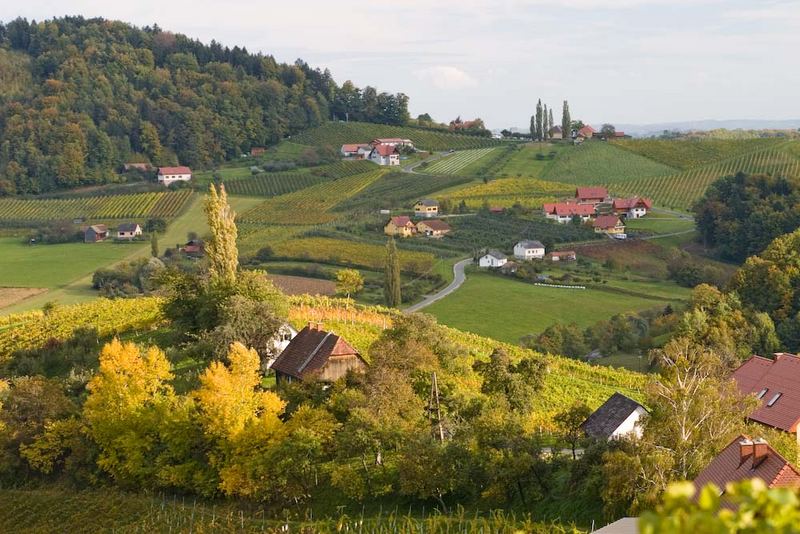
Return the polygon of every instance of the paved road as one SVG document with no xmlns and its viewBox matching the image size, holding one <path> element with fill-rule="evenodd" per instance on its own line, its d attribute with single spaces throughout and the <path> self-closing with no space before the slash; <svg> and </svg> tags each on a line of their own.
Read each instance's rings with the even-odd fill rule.
<svg viewBox="0 0 800 534">
<path fill-rule="evenodd" d="M 658 234 L 641 237 L 636 239 L 645 240 L 651 240 L 656 239 L 676 236 L 688 234 L 695 232 L 695 229 L 686 230 L 677 232 L 663 234 Z"/>
<path fill-rule="evenodd" d="M 438 153 L 433 153 L 432 155 L 425 159 L 402 167 L 401 171 L 408 173 L 416 173 L 415 169 L 424 163 L 432 163 L 447 156 L 452 153 L 446 152 L 440 152 Z"/>
<path fill-rule="evenodd" d="M 456 263 L 453 267 L 454 278 L 452 282 L 446 287 L 437 293 L 427 296 L 420 302 L 405 309 L 403 313 L 414 313 L 449 295 L 459 288 L 466 279 L 465 272 L 465 267 L 473 262 L 472 258 L 467 258 Z"/>
</svg>

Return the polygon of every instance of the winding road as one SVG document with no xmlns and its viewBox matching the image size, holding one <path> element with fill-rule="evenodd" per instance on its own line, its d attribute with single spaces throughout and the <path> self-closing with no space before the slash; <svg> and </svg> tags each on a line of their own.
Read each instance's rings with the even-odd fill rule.
<svg viewBox="0 0 800 534">
<path fill-rule="evenodd" d="M 453 270 L 454 276 L 453 280 L 450 284 L 440 291 L 431 295 L 426 296 L 422 301 L 403 310 L 406 314 L 414 313 L 421 310 L 437 301 L 442 299 L 449 295 L 459 288 L 466 280 L 465 267 L 473 262 L 472 258 L 468 258 L 459 261 L 453 265 Z"/>
</svg>

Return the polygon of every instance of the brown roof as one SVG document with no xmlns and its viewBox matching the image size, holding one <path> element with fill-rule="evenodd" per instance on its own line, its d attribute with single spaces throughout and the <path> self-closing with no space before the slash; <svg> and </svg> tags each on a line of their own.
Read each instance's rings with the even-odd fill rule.
<svg viewBox="0 0 800 534">
<path fill-rule="evenodd" d="M 613 202 L 613 209 L 631 209 L 640 206 L 642 206 L 648 209 L 652 209 L 652 201 L 646 198 L 636 196 L 631 198 L 623 199 L 615 199 Z"/>
<path fill-rule="evenodd" d="M 609 399 L 588 417 L 580 426 L 583 431 L 588 435 L 597 439 L 609 439 L 613 434 L 626 420 L 629 416 L 640 408 L 644 410 L 643 406 L 637 402 L 620 393 L 615 392 Z"/>
<path fill-rule="evenodd" d="M 584 127 L 579 130 L 578 129 L 578 134 L 587 137 L 591 137 L 595 132 L 594 128 L 588 125 L 585 125 Z"/>
<path fill-rule="evenodd" d="M 576 193 L 575 197 L 579 199 L 604 199 L 608 197 L 608 190 L 603 187 L 579 187 L 576 189 Z"/>
<path fill-rule="evenodd" d="M 394 224 L 397 227 L 404 227 L 410 225 L 414 226 L 412 221 L 411 221 L 410 217 L 406 216 L 395 216 L 390 219 L 390 222 Z"/>
<path fill-rule="evenodd" d="M 595 208 L 593 205 L 583 204 L 563 203 L 551 204 L 552 208 L 548 213 L 554 213 L 558 216 L 590 216 L 595 214 Z"/>
<path fill-rule="evenodd" d="M 333 333 L 325 331 L 315 326 L 308 325 L 301 330 L 277 358 L 270 368 L 276 371 L 297 378 L 302 378 L 321 369 L 331 356 L 338 356 L 355 355 L 361 358 L 360 354 L 342 338 Z"/>
<path fill-rule="evenodd" d="M 596 218 L 593 224 L 594 228 L 609 229 L 616 227 L 621 224 L 619 217 L 615 215 L 601 215 Z"/>
<path fill-rule="evenodd" d="M 107 225 L 103 224 L 95 224 L 97 225 L 92 225 L 87 228 L 88 229 L 86 230 L 91 229 L 97 233 L 106 233 L 108 230 Z"/>
<path fill-rule="evenodd" d="M 381 156 L 389 156 L 398 153 L 397 147 L 392 145 L 386 144 L 379 144 L 374 146 L 373 150 L 377 152 Z"/>
<path fill-rule="evenodd" d="M 345 152 L 356 152 L 361 148 L 365 148 L 371 146 L 368 144 L 343 144 L 341 150 Z"/>
<path fill-rule="evenodd" d="M 785 353 L 775 354 L 774 360 L 754 355 L 733 372 L 733 377 L 742 392 L 759 394 L 763 391 L 761 398 L 761 406 L 751 413 L 749 419 L 789 432 L 795 432 L 800 422 L 800 357 Z M 772 402 L 779 393 L 780 395 L 776 400 Z"/>
<path fill-rule="evenodd" d="M 183 174 L 191 174 L 190 168 L 185 166 L 179 166 L 175 167 L 159 167 L 158 174 L 162 175 Z"/>
<path fill-rule="evenodd" d="M 451 227 L 445 222 L 440 220 L 427 220 L 425 221 L 421 221 L 418 226 L 424 225 L 434 231 L 450 231 Z"/>
<path fill-rule="evenodd" d="M 728 483 L 745 479 L 760 478 L 769 488 L 778 487 L 800 487 L 800 472 L 765 441 L 761 440 L 752 441 L 746 436 L 740 435 L 721 451 L 701 473 L 695 478 L 694 483 L 697 490 L 712 482 L 722 490 Z"/>
<path fill-rule="evenodd" d="M 569 250 L 564 250 L 566 251 L 555 251 L 551 252 L 551 256 L 575 256 L 577 252 Z"/>
</svg>

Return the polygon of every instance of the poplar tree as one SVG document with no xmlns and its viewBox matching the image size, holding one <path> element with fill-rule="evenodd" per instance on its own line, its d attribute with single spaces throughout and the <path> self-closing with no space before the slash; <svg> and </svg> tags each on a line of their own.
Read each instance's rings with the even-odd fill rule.
<svg viewBox="0 0 800 534">
<path fill-rule="evenodd" d="M 546 103 L 543 108 L 543 116 L 542 123 L 543 121 L 542 130 L 542 140 L 546 140 L 548 136 L 550 125 L 548 116 L 548 108 Z"/>
<path fill-rule="evenodd" d="M 387 251 L 385 271 L 384 294 L 386 305 L 390 307 L 398 307 L 401 303 L 401 278 L 399 258 L 394 238 L 390 237 L 386 246 Z"/>
<path fill-rule="evenodd" d="M 549 128 L 552 129 L 555 125 L 555 123 L 553 117 L 553 111 L 552 106 L 549 110 L 548 120 Z"/>
<path fill-rule="evenodd" d="M 537 134 L 536 129 L 536 120 L 535 115 L 532 115 L 530 119 L 530 130 L 531 138 L 535 139 Z"/>
<path fill-rule="evenodd" d="M 571 119 L 569 107 L 567 100 L 564 100 L 563 104 L 562 117 L 562 121 L 561 125 L 563 138 L 566 139 L 571 135 Z"/>
<path fill-rule="evenodd" d="M 151 235 L 151 241 L 150 239 L 151 249 L 151 256 L 155 258 L 159 258 L 159 248 L 157 232 L 153 231 Z"/>
<path fill-rule="evenodd" d="M 543 122 L 543 110 L 541 100 L 540 98 L 537 103 L 536 109 L 535 122 L 535 128 L 536 132 L 534 136 L 537 140 L 542 140 Z"/>
<path fill-rule="evenodd" d="M 209 271 L 212 281 L 234 284 L 236 280 L 238 265 L 238 250 L 236 245 L 237 233 L 237 228 L 235 224 L 235 215 L 227 201 L 227 196 L 223 183 L 219 187 L 219 194 L 214 184 L 210 184 L 209 195 L 206 196 L 204 209 L 206 214 L 211 236 L 206 244 L 205 249 L 209 262 Z"/>
</svg>

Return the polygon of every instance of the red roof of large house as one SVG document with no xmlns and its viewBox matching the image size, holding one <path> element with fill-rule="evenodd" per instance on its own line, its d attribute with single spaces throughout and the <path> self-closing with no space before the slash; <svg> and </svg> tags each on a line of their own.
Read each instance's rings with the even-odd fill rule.
<svg viewBox="0 0 800 534">
<path fill-rule="evenodd" d="M 614 199 L 613 204 L 613 209 L 621 209 L 628 210 L 637 207 L 641 206 L 647 209 L 652 209 L 652 200 L 642 197 L 635 196 L 630 198 L 624 199 Z"/>
<path fill-rule="evenodd" d="M 191 174 L 190 168 L 185 166 L 179 166 L 175 167 L 159 167 L 158 174 L 164 175 L 181 174 Z"/>
<path fill-rule="evenodd" d="M 406 216 L 396 216 L 389 219 L 396 227 L 402 227 L 410 225 L 414 226 L 412 221 L 411 221 L 410 217 Z"/>
<path fill-rule="evenodd" d="M 700 489 L 709 483 L 713 483 L 719 488 L 723 490 L 728 483 L 746 479 L 759 478 L 770 488 L 777 487 L 800 487 L 800 472 L 764 440 L 751 440 L 746 436 L 740 435 L 721 451 L 711 462 L 696 478 L 694 482 L 696 489 Z"/>
<path fill-rule="evenodd" d="M 371 145 L 367 144 L 343 144 L 341 150 L 345 152 L 357 152 L 359 148 L 368 147 Z"/>
<path fill-rule="evenodd" d="M 398 153 L 397 147 L 392 145 L 386 144 L 379 144 L 374 146 L 374 150 L 381 156 L 387 156 Z"/>
<path fill-rule="evenodd" d="M 341 337 L 333 333 L 325 331 L 315 325 L 309 325 L 302 329 L 276 359 L 270 368 L 276 371 L 299 379 L 322 368 L 331 356 L 357 355 L 360 359 L 359 353 Z"/>
<path fill-rule="evenodd" d="M 615 215 L 601 215 L 596 218 L 593 224 L 594 228 L 609 229 L 616 227 L 621 223 L 619 218 Z"/>
<path fill-rule="evenodd" d="M 451 230 L 451 228 L 446 222 L 439 220 L 426 220 L 420 221 L 419 225 L 424 225 L 434 231 L 442 231 L 447 232 Z"/>
<path fill-rule="evenodd" d="M 762 405 L 749 415 L 749 419 L 789 432 L 796 432 L 800 418 L 800 356 L 779 352 L 774 360 L 754 355 L 733 372 L 733 377 L 742 393 L 755 393 L 759 395 Z"/>
<path fill-rule="evenodd" d="M 595 131 L 591 126 L 587 125 L 584 126 L 584 127 L 579 130 L 578 131 L 578 135 L 580 135 L 586 137 L 591 137 L 595 132 Z"/>
<path fill-rule="evenodd" d="M 561 217 L 568 216 L 590 216 L 595 214 L 595 207 L 592 205 L 568 203 L 553 203 L 551 204 L 544 204 L 543 207 L 544 211 L 549 214 L 554 214 Z"/>
<path fill-rule="evenodd" d="M 576 193 L 575 198 L 581 200 L 594 199 L 598 199 L 605 200 L 608 196 L 608 190 L 603 187 L 576 187 Z"/>
</svg>

